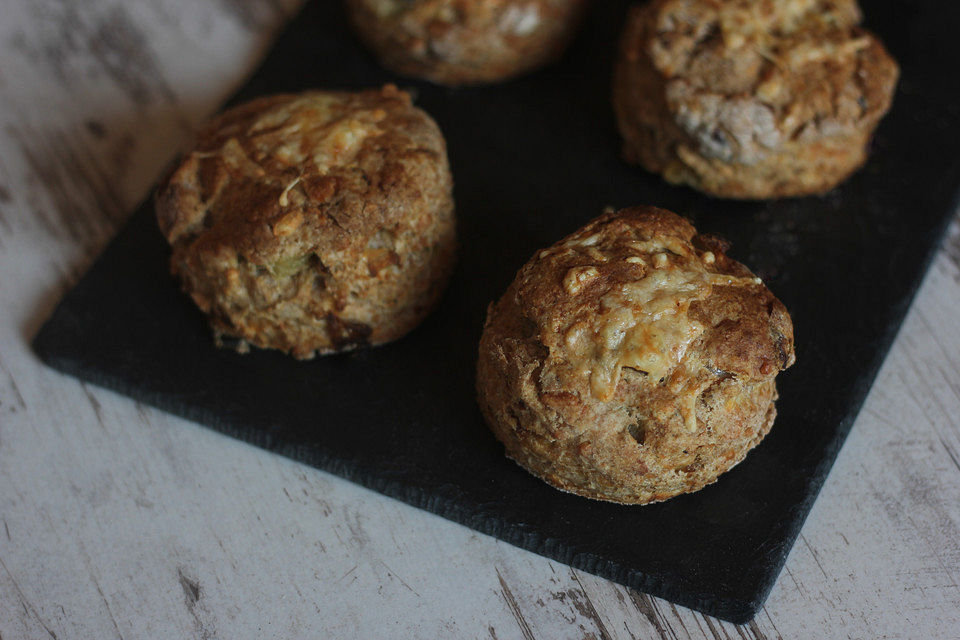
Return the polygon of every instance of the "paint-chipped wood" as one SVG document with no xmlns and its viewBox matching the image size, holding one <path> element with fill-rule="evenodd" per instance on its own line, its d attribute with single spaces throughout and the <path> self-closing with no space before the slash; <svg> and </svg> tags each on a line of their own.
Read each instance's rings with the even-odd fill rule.
<svg viewBox="0 0 960 640">
<path fill-rule="evenodd" d="M 0 638 L 479 638 L 610 639 L 960 638 L 960 332 L 960 223 L 954 223 L 864 409 L 767 603 L 753 622 L 740 626 L 718 621 L 508 546 L 325 474 L 250 447 L 41 367 L 26 346 L 40 323 L 113 234 L 194 128 L 242 80 L 298 0 L 86 0 L 7 0 L 0 7 L 0 408 Z"/>
</svg>

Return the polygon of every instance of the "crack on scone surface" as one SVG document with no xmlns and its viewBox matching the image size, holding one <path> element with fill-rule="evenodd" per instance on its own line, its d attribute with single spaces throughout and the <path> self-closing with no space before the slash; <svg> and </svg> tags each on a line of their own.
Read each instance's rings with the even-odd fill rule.
<svg viewBox="0 0 960 640">
<path fill-rule="evenodd" d="M 639 423 L 635 424 L 629 425 L 627 429 L 630 436 L 636 441 L 638 445 L 644 445 L 647 434 L 647 430 L 644 424 Z"/>
<path fill-rule="evenodd" d="M 328 314 L 326 320 L 329 334 L 335 348 L 339 350 L 347 348 L 354 348 L 362 346 L 369 346 L 369 337 L 372 331 L 371 327 L 364 323 L 344 319 L 332 314 Z"/>
</svg>

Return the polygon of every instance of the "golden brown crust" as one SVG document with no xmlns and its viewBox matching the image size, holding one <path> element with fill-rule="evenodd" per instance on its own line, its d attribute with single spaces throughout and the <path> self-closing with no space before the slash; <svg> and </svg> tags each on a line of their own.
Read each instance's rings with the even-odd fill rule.
<svg viewBox="0 0 960 640">
<path fill-rule="evenodd" d="M 421 78 L 445 85 L 479 84 L 497 82 L 538 68 L 558 57 L 572 38 L 586 5 L 585 0 L 345 0 L 348 12 L 358 33 L 367 46 L 375 52 L 384 66 L 398 73 Z"/>
<path fill-rule="evenodd" d="M 455 234 L 451 180 L 443 137 L 432 118 L 412 105 L 408 95 L 389 85 L 382 89 L 354 93 L 317 91 L 260 98 L 221 113 L 202 130 L 193 149 L 183 157 L 157 191 L 156 210 L 160 227 L 173 248 L 171 268 L 217 331 L 261 347 L 281 349 L 300 358 L 395 340 L 415 327 L 435 305 L 446 282 L 454 256 Z"/>
<path fill-rule="evenodd" d="M 493 432 L 505 444 L 507 455 L 552 485 L 587 497 L 624 503 L 654 502 L 704 487 L 737 463 L 768 433 L 775 415 L 775 375 L 794 362 L 792 324 L 784 307 L 746 267 L 726 256 L 724 244 L 713 237 L 696 235 L 694 227 L 675 214 L 649 206 L 605 214 L 551 247 L 537 253 L 521 270 L 502 298 L 490 306 L 479 349 L 477 384 L 480 406 Z"/>
<path fill-rule="evenodd" d="M 823 192 L 839 184 L 864 163 L 871 134 L 890 106 L 898 75 L 898 67 L 875 36 L 859 27 L 860 12 L 855 0 L 655 0 L 631 10 L 623 33 L 615 75 L 613 99 L 627 159 L 663 176 L 670 182 L 686 184 L 718 197 L 759 198 L 794 196 Z"/>
</svg>

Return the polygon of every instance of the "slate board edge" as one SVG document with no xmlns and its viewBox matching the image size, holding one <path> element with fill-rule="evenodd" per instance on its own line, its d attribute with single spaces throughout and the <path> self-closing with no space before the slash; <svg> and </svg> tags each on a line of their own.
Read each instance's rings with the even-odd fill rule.
<svg viewBox="0 0 960 640">
<path fill-rule="evenodd" d="M 882 341 L 869 364 L 862 370 L 848 415 L 838 425 L 835 437 L 831 440 L 829 449 L 819 462 L 811 475 L 805 499 L 794 507 L 798 515 L 786 536 L 788 543 L 782 546 L 773 562 L 770 581 L 762 587 L 755 602 L 750 603 L 751 611 L 748 617 L 736 617 L 717 616 L 738 624 L 748 623 L 766 601 L 797 539 L 856 420 L 860 413 L 879 372 L 903 324 L 907 314 L 944 240 L 953 215 L 942 216 L 938 226 L 930 231 L 927 244 L 928 248 L 921 262 L 914 279 L 895 311 L 895 321 L 887 325 Z M 955 212 L 960 208 L 960 187 L 952 187 L 953 194 L 950 200 L 950 211 Z M 960 181 L 960 162 L 955 162 L 948 173 L 953 179 L 953 185 Z"/>
</svg>

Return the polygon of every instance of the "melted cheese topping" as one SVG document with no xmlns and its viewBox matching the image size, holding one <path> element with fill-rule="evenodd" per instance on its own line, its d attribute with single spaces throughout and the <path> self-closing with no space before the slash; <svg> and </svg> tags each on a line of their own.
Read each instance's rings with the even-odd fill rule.
<svg viewBox="0 0 960 640">
<path fill-rule="evenodd" d="M 688 311 L 693 302 L 707 299 L 714 286 L 757 285 L 758 279 L 710 273 L 688 245 L 678 238 L 668 241 L 635 243 L 638 249 L 645 252 L 658 251 L 648 260 L 658 267 L 643 274 L 639 279 L 615 286 L 601 298 L 599 313 L 576 318 L 564 334 L 567 361 L 584 375 L 588 375 L 591 393 L 595 398 L 606 401 L 614 395 L 624 367 L 644 372 L 650 384 L 656 385 L 671 375 L 685 359 L 688 349 L 706 329 L 703 325 L 690 317 Z M 578 267 L 571 270 L 564 282 L 567 295 L 577 295 L 580 289 L 581 274 L 596 274 L 595 267 Z M 696 388 L 685 394 L 681 409 L 684 421 L 695 426 L 695 403 L 700 390 Z M 670 254 L 680 254 L 692 258 L 684 261 L 671 260 Z M 574 292 L 569 284 L 578 284 Z"/>
<path fill-rule="evenodd" d="M 342 120 L 336 123 L 327 130 L 326 135 L 315 147 L 312 156 L 319 173 L 326 173 L 331 166 L 347 164 L 354 158 L 361 147 L 365 139 L 377 132 L 376 125 L 353 118 Z"/>
<path fill-rule="evenodd" d="M 501 30 L 520 36 L 526 35 L 536 30 L 541 25 L 541 17 L 538 5 L 534 4 L 529 4 L 525 5 L 509 5 L 500 17 L 498 25 Z"/>
<path fill-rule="evenodd" d="M 855 3 L 847 2 L 831 3 L 820 0 L 779 0 L 771 5 L 751 0 L 739 1 L 721 3 L 716 10 L 721 34 L 726 45 L 735 49 L 748 44 L 769 43 L 778 39 L 788 38 L 802 32 L 817 31 L 822 32 L 859 23 L 860 16 Z"/>
<path fill-rule="evenodd" d="M 737 278 L 709 273 L 674 269 L 657 269 L 640 280 L 624 284 L 605 295 L 601 302 L 601 314 L 592 321 L 592 339 L 588 341 L 574 340 L 575 354 L 582 369 L 590 371 L 590 387 L 594 397 L 606 401 L 613 396 L 620 378 L 622 368 L 626 367 L 646 373 L 650 381 L 655 384 L 669 375 L 684 358 L 689 347 L 706 328 L 688 316 L 691 302 L 705 299 L 710 293 L 713 285 L 732 285 Z M 577 329 L 579 335 L 585 334 L 581 327 Z"/>
<path fill-rule="evenodd" d="M 257 176 L 258 171 L 254 167 L 267 163 L 295 168 L 302 174 L 324 175 L 334 167 L 346 165 L 353 161 L 366 139 L 382 132 L 377 125 L 387 114 L 381 109 L 355 110 L 348 116 L 344 115 L 345 98 L 334 94 L 309 93 L 269 111 L 256 120 L 246 132 L 248 139 L 244 150 L 234 137 L 226 141 L 220 153 L 235 166 L 245 166 L 254 170 L 247 172 Z"/>
</svg>

